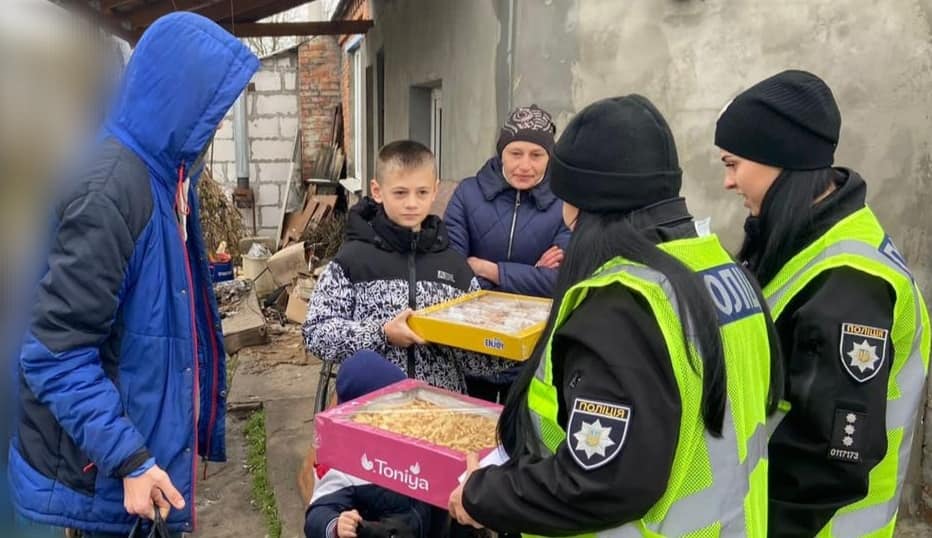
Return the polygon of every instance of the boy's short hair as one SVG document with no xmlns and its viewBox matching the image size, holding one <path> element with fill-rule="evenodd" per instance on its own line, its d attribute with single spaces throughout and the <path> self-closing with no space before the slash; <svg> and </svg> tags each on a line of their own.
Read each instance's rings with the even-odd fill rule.
<svg viewBox="0 0 932 538">
<path fill-rule="evenodd" d="M 417 141 L 409 140 L 398 140 L 387 144 L 380 149 L 377 160 L 375 179 L 381 185 L 387 172 L 391 170 L 411 170 L 420 168 L 424 166 L 431 166 L 436 177 L 437 173 L 435 157 L 430 149 Z"/>
</svg>

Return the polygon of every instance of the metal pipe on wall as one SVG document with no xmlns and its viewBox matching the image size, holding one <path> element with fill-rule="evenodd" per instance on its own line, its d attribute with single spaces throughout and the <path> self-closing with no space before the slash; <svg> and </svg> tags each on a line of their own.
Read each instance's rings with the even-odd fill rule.
<svg viewBox="0 0 932 538">
<path fill-rule="evenodd" d="M 233 128 L 235 164 L 237 180 L 237 186 L 233 193 L 234 204 L 240 209 L 252 209 L 252 221 L 253 235 L 257 235 L 258 225 L 258 217 L 256 208 L 254 191 L 250 188 L 249 167 L 249 141 L 247 125 L 247 114 L 246 99 L 248 90 L 244 90 L 237 99 L 233 108 Z"/>
<path fill-rule="evenodd" d="M 509 0 L 508 26 L 507 45 L 508 86 L 506 114 L 511 112 L 513 108 L 514 92 L 514 60 L 515 54 L 514 50 L 515 42 L 515 28 L 516 0 Z"/>
<path fill-rule="evenodd" d="M 235 150 L 235 159 L 237 183 L 237 187 L 244 189 L 249 188 L 249 145 L 247 123 L 246 92 L 244 91 L 237 99 L 234 104 L 233 125 L 233 131 Z"/>
</svg>

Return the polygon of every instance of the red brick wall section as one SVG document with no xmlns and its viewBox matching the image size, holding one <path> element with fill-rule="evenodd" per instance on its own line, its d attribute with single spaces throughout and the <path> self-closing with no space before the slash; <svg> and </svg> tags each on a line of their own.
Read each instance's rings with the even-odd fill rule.
<svg viewBox="0 0 932 538">
<path fill-rule="evenodd" d="M 334 112 L 341 99 L 341 50 L 334 36 L 318 36 L 303 43 L 298 50 L 298 84 L 300 111 L 299 111 L 302 134 L 302 177 L 307 178 L 313 166 L 318 148 L 322 145 L 328 145 L 331 138 Z"/>
<path fill-rule="evenodd" d="M 344 129 L 344 146 L 348 160 L 353 159 L 353 142 L 352 88 L 351 81 L 353 68 L 350 55 L 341 50 L 342 60 L 342 78 L 341 83 Z M 368 0 L 354 0 L 348 8 L 343 20 L 362 20 L 369 19 L 371 15 Z M 346 35 L 339 38 L 341 49 L 352 36 Z"/>
<path fill-rule="evenodd" d="M 342 20 L 362 20 L 371 18 L 371 12 L 368 0 L 353 0 L 348 7 Z M 339 42 L 342 47 L 352 36 L 345 35 L 340 37 Z"/>
<path fill-rule="evenodd" d="M 351 81 L 352 73 L 352 66 L 351 57 L 347 54 L 341 53 L 342 71 L 340 82 L 342 99 L 343 121 L 343 145 L 346 155 L 347 163 L 353 159 L 353 121 Z"/>
</svg>

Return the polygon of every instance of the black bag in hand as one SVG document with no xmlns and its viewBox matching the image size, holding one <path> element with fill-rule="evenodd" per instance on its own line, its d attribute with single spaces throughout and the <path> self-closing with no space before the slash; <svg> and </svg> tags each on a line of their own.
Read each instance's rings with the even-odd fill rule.
<svg viewBox="0 0 932 538">
<path fill-rule="evenodd" d="M 170 538 L 171 535 L 158 507 L 156 506 L 154 511 L 155 513 L 155 519 L 151 522 L 148 533 L 145 532 L 145 527 L 147 527 L 148 520 L 142 518 L 138 518 L 128 536 L 128 538 Z"/>
<path fill-rule="evenodd" d="M 388 517 L 377 521 L 362 521 L 357 528 L 357 534 L 358 538 L 416 538 L 413 530 L 403 521 L 399 518 L 392 517 Z"/>
</svg>

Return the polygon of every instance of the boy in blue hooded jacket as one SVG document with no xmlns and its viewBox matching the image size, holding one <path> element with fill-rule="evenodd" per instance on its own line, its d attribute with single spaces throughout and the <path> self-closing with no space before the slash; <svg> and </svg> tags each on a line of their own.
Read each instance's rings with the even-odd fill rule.
<svg viewBox="0 0 932 538">
<path fill-rule="evenodd" d="M 159 19 L 142 36 L 126 69 L 114 106 L 86 160 L 76 168 L 55 210 L 46 268 L 36 292 L 31 322 L 19 355 L 19 414 L 9 451 L 11 496 L 19 518 L 42 526 L 78 529 L 86 536 L 127 535 L 138 517 L 153 519 L 156 504 L 173 533 L 194 531 L 194 498 L 197 455 L 209 461 L 224 461 L 225 371 L 223 341 L 200 228 L 195 184 L 202 169 L 201 160 L 220 121 L 258 68 L 258 60 L 244 45 L 209 19 L 190 13 L 175 13 Z"/>
</svg>

